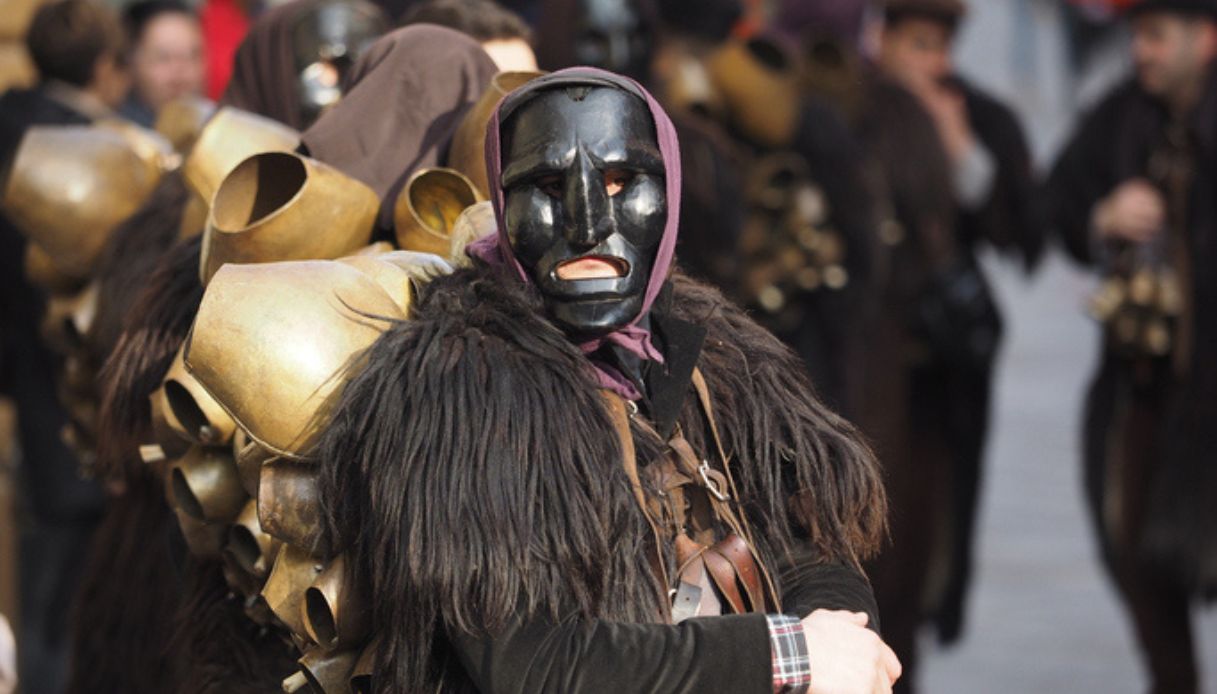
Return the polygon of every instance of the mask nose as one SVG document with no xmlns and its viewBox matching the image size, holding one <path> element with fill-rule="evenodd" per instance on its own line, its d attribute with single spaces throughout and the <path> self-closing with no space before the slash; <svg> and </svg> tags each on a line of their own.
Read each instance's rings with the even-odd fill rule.
<svg viewBox="0 0 1217 694">
<path fill-rule="evenodd" d="M 613 230 L 613 221 L 609 213 L 609 201 L 601 172 L 597 170 L 586 153 L 580 151 L 577 156 L 577 174 L 567 178 L 564 194 L 564 205 L 566 209 L 566 238 L 573 247 L 580 250 L 587 250 L 594 247 L 610 236 Z"/>
</svg>

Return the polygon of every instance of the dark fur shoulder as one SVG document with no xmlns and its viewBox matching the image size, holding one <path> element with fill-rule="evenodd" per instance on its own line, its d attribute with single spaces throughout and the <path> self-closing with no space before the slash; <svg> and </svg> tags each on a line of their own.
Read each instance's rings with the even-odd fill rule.
<svg viewBox="0 0 1217 694">
<path fill-rule="evenodd" d="M 490 269 L 473 269 L 437 279 L 425 288 L 409 320 L 393 324 L 365 354 L 359 370 L 344 388 L 334 414 L 314 453 L 322 469 L 328 531 L 372 584 L 378 631 L 383 638 L 377 684 L 386 691 L 435 691 L 439 681 L 462 677 L 455 671 L 437 673 L 435 663 L 445 661 L 443 630 L 478 634 L 530 613 L 552 617 L 575 610 L 590 616 L 646 622 L 659 614 L 655 586 L 642 551 L 647 531 L 622 468 L 616 434 L 582 353 L 542 316 L 539 302 L 527 287 Z"/>
<path fill-rule="evenodd" d="M 886 528 L 887 503 L 877 460 L 856 429 L 818 399 L 803 364 L 790 349 L 714 289 L 677 274 L 674 278 L 674 315 L 706 327 L 708 334 L 698 366 L 706 378 L 736 479 L 758 538 L 773 555 L 792 553 L 794 540 L 809 540 L 824 561 L 843 561 L 854 565 L 877 550 Z M 694 397 L 688 399 L 682 421 L 690 440 L 704 431 Z"/>
</svg>

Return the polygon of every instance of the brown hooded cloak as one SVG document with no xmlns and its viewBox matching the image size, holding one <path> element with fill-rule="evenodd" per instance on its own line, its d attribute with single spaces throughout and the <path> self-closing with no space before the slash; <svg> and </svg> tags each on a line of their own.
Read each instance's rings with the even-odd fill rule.
<svg viewBox="0 0 1217 694">
<path fill-rule="evenodd" d="M 494 63 L 474 39 L 453 30 L 430 25 L 412 25 L 385 35 L 363 54 L 349 73 L 343 99 L 303 134 L 303 148 L 308 155 L 337 168 L 372 187 L 383 201 L 379 226 L 391 228 L 394 199 L 408 177 L 419 168 L 439 165 L 461 120 L 488 85 L 496 70 Z"/>
</svg>

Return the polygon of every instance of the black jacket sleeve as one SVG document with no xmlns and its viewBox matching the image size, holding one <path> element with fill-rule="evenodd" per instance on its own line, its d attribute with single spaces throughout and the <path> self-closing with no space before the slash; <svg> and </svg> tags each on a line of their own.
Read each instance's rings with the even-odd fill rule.
<svg viewBox="0 0 1217 694">
<path fill-rule="evenodd" d="M 456 636 L 452 638 L 466 672 L 482 694 L 690 694 L 715 691 L 737 694 L 769 694 L 772 690 L 771 658 L 767 622 L 762 614 L 689 619 L 678 625 L 617 623 L 581 619 L 575 614 L 556 624 L 540 618 L 516 621 L 491 637 Z"/>
<path fill-rule="evenodd" d="M 864 612 L 869 616 L 868 627 L 878 632 L 880 628 L 878 608 L 871 585 L 863 573 L 855 567 L 839 562 L 822 562 L 815 559 L 809 548 L 806 553 L 800 553 L 777 566 L 779 582 L 782 587 L 782 605 L 784 613 L 804 618 L 819 609 Z"/>
<path fill-rule="evenodd" d="M 629 624 L 580 619 L 574 614 L 557 625 L 542 618 L 520 619 L 491 637 L 460 636 L 453 639 L 467 673 L 484 694 L 516 694 L 553 692 L 587 694 L 634 692 L 674 693 L 702 691 L 758 692 L 766 694 L 772 690 L 768 630 L 763 614 L 690 619 L 678 625 Z M 820 609 L 865 612 L 870 618 L 868 626 L 878 632 L 880 628 L 877 605 L 869 582 L 859 569 L 840 562 L 817 562 L 810 547 L 776 566 L 783 595 L 783 613 L 803 618 Z"/>
</svg>

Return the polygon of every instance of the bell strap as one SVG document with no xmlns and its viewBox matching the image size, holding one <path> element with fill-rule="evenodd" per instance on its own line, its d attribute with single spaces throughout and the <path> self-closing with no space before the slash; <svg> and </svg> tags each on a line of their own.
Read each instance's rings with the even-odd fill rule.
<svg viewBox="0 0 1217 694">
<path fill-rule="evenodd" d="M 700 369 L 694 368 L 691 380 L 698 397 L 699 404 L 712 438 L 714 446 L 730 486 L 732 496 L 739 498 L 730 469 L 730 461 L 723 443 L 713 412 L 713 407 L 707 384 Z"/>
<path fill-rule="evenodd" d="M 689 546 L 694 551 L 681 565 L 680 572 L 682 583 L 705 583 L 704 577 L 708 576 L 714 587 L 725 600 L 733 614 L 745 614 L 748 610 L 748 606 L 739 590 L 733 569 L 725 559 L 711 548 L 694 542 L 686 536 L 681 535 L 676 541 L 679 556 L 679 549 L 682 544 Z"/>
<path fill-rule="evenodd" d="M 664 461 L 665 465 L 676 465 L 677 473 L 665 475 L 668 480 L 680 479 L 688 481 L 689 491 L 684 495 L 689 501 L 685 532 L 677 535 L 678 562 L 683 563 L 679 547 L 696 545 L 702 549 L 701 558 L 720 593 L 735 612 L 760 611 L 778 607 L 776 592 L 751 544 L 745 538 L 745 521 L 732 506 L 730 497 L 724 492 L 728 485 L 723 474 L 709 468 L 708 463 L 698 461 L 686 439 L 678 433 L 669 442 L 670 452 Z M 727 525 L 731 532 L 724 538 L 715 542 L 715 520 Z M 748 598 L 745 602 L 739 592 L 739 586 L 743 586 Z"/>
<path fill-rule="evenodd" d="M 703 501 L 702 508 L 708 506 L 705 513 L 698 513 L 701 509 L 692 505 L 689 522 L 695 530 L 713 529 L 715 519 L 728 525 L 734 533 L 743 533 L 742 521 L 735 512 L 730 503 L 731 496 L 729 484 L 722 473 L 710 467 L 708 463 L 698 458 L 686 439 L 678 433 L 669 442 L 670 455 L 668 456 L 685 479 L 689 480 L 692 489 L 699 490 L 697 496 Z"/>
<path fill-rule="evenodd" d="M 671 586 L 662 552 L 663 533 L 657 519 L 662 518 L 666 523 L 677 552 L 679 585 L 675 591 L 672 617 L 682 616 L 692 603 L 700 603 L 686 586 L 697 586 L 707 575 L 731 609 L 738 613 L 781 609 L 776 589 L 768 571 L 757 555 L 744 519 L 730 503 L 736 488 L 727 468 L 728 461 L 714 417 L 705 381 L 695 369 L 693 380 L 723 470 L 719 471 L 697 456 L 679 430 L 668 442 L 668 454 L 648 468 L 662 497 L 656 504 L 649 499 L 640 477 L 627 403 L 622 397 L 608 391 L 604 394 L 622 449 L 623 465 L 636 499 L 651 529 L 654 545 L 649 559 L 655 576 L 667 590 Z M 725 538 L 715 542 L 715 521 L 723 523 L 732 532 Z"/>
<path fill-rule="evenodd" d="M 650 527 L 652 536 L 652 545 L 649 560 L 654 576 L 661 586 L 662 596 L 660 603 L 668 612 L 669 596 L 667 592 L 670 585 L 662 553 L 662 535 L 647 504 L 647 496 L 640 480 L 633 437 L 630 427 L 630 418 L 625 399 L 610 391 L 606 390 L 602 393 L 621 445 L 622 463 L 635 497 Z M 662 615 L 670 620 L 670 613 Z"/>
<path fill-rule="evenodd" d="M 746 542 L 738 534 L 732 534 L 717 543 L 710 551 L 714 556 L 723 558 L 730 566 L 732 575 L 738 578 L 746 592 L 752 611 L 763 611 L 768 607 L 762 573 L 751 549 Z M 775 598 L 773 607 L 777 607 Z"/>
<path fill-rule="evenodd" d="M 761 575 L 751 552 L 744 541 L 734 533 L 711 546 L 702 545 L 683 535 L 677 537 L 675 543 L 679 565 L 680 584 L 673 609 L 673 620 L 678 620 L 677 610 L 682 607 L 682 589 L 686 595 L 682 612 L 687 611 L 692 603 L 694 614 L 708 614 L 695 609 L 705 604 L 702 593 L 709 587 L 706 578 L 713 583 L 713 587 L 735 614 L 764 611 L 767 606 Z M 680 614 L 681 619 L 691 615 Z"/>
<path fill-rule="evenodd" d="M 715 450 L 717 454 L 732 497 L 739 501 L 738 488 L 731 473 L 730 462 L 714 414 L 708 386 L 700 369 L 695 368 L 691 379 L 704 417 L 714 443 Z M 756 559 L 755 565 L 759 570 L 773 609 L 780 611 L 780 601 L 775 584 L 769 571 L 755 554 L 756 543 L 753 539 L 744 517 L 731 513 L 730 517 L 737 520 L 733 527 L 741 538 L 750 556 Z M 753 604 L 759 607 L 758 603 Z"/>
</svg>

